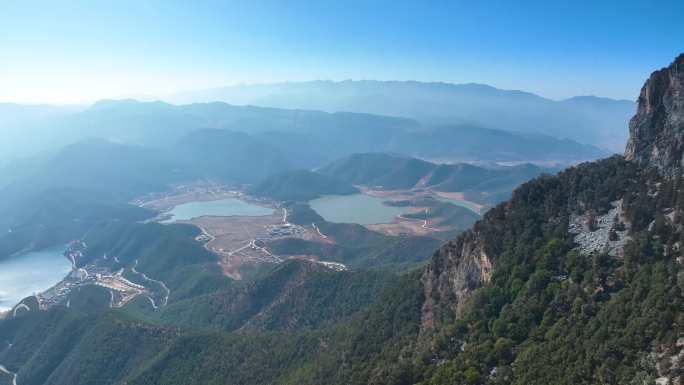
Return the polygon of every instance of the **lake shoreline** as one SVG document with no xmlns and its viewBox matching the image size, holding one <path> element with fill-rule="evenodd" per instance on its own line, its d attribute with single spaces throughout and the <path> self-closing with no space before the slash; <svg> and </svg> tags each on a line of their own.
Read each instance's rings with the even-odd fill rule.
<svg viewBox="0 0 684 385">
<path fill-rule="evenodd" d="M 395 206 L 384 204 L 387 199 L 363 193 L 347 195 L 327 195 L 308 201 L 309 206 L 327 221 L 337 223 L 354 223 L 366 226 L 391 223 L 403 214 L 409 213 L 415 210 L 411 207 L 405 206 Z"/>
<path fill-rule="evenodd" d="M 59 245 L 10 257 L 6 259 L 0 260 L 0 281 L 4 282 L 0 290 L 0 312 L 8 312 L 24 299 L 49 289 L 64 279 L 72 271 L 72 262 L 64 254 L 69 245 Z"/>
</svg>

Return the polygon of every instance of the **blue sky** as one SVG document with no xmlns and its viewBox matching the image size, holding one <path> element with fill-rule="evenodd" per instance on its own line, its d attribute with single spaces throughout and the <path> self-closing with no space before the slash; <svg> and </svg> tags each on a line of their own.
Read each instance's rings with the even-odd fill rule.
<svg viewBox="0 0 684 385">
<path fill-rule="evenodd" d="M 520 89 L 557 99 L 586 94 L 633 99 L 650 71 L 668 64 L 679 53 L 684 52 L 684 33 L 681 29 L 684 1 L 412 1 L 285 1 L 138 1 L 0 1 L 0 101 L 72 103 L 132 95 L 162 96 L 179 91 L 242 83 L 328 79 L 332 80 L 359 79 L 442 81 L 458 83 L 479 82 L 507 89 Z"/>
</svg>

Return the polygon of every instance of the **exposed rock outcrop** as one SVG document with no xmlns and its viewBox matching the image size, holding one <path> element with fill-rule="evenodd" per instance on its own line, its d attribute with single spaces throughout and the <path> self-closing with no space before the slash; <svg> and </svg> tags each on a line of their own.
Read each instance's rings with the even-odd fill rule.
<svg viewBox="0 0 684 385">
<path fill-rule="evenodd" d="M 438 250 L 422 276 L 425 298 L 422 311 L 422 330 L 437 328 L 442 320 L 461 316 L 474 290 L 490 281 L 493 264 L 499 261 L 506 245 L 497 244 L 500 232 L 505 230 L 507 216 L 530 215 L 530 221 L 552 224 L 567 221 L 569 231 L 581 254 L 588 255 L 597 252 L 606 252 L 613 257 L 621 257 L 626 243 L 629 239 L 629 223 L 625 222 L 622 199 L 614 201 L 612 207 L 604 212 L 571 212 L 566 216 L 560 215 L 558 208 L 537 215 L 515 212 L 516 205 L 526 205 L 524 196 L 518 203 L 513 199 L 502 206 L 500 224 L 493 223 L 486 215 L 474 228 Z M 674 176 L 684 171 L 684 53 L 668 67 L 654 72 L 644 85 L 640 94 L 637 113 L 630 122 L 630 137 L 624 157 L 646 167 L 655 166 L 663 175 Z M 579 174 L 567 181 L 580 180 L 583 176 Z M 582 199 L 578 196 L 567 196 L 567 200 Z"/>
<path fill-rule="evenodd" d="M 575 235 L 574 240 L 578 245 L 577 249 L 583 255 L 589 255 L 595 252 L 607 252 L 610 256 L 619 257 L 623 256 L 625 243 L 630 239 L 628 232 L 629 223 L 625 223 L 623 207 L 623 201 L 619 200 L 611 203 L 614 207 L 605 214 L 594 218 L 592 215 L 586 214 L 582 215 L 572 214 L 570 220 L 568 229 L 570 233 Z"/>
<path fill-rule="evenodd" d="M 447 310 L 452 312 L 456 315 L 460 315 L 464 309 L 465 303 L 473 291 L 491 279 L 492 262 L 485 249 L 483 240 L 478 232 L 471 230 L 440 248 L 436 253 L 431 263 L 426 269 L 422 277 L 425 293 L 425 302 L 423 306 L 422 325 L 423 330 L 432 329 L 442 316 L 439 312 Z M 449 304 L 446 308 L 440 305 Z"/>
<path fill-rule="evenodd" d="M 645 166 L 655 166 L 663 175 L 672 176 L 680 174 L 684 168 L 684 54 L 680 54 L 670 66 L 653 73 L 643 86 L 638 101 L 638 109 L 636 115 L 629 121 L 630 137 L 625 152 L 625 159 L 635 161 Z"/>
</svg>

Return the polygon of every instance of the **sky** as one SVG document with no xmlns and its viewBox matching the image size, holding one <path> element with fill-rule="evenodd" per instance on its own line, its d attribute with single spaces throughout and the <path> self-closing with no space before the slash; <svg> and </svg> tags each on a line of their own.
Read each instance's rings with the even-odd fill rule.
<svg viewBox="0 0 684 385">
<path fill-rule="evenodd" d="M 611 0 L 579 1 L 471 1 L 291 0 L 207 1 L 57 1 L 4 0 L 0 2 L 0 102 L 75 104 L 106 98 L 137 97 L 163 97 L 177 92 L 238 84 L 289 81 L 362 79 L 437 81 L 456 83 L 483 83 L 505 89 L 520 89 L 557 100 L 577 95 L 592 95 L 634 100 L 649 73 L 670 63 L 677 54 L 684 52 L 684 34 L 681 29 L 684 0 L 645 1 Z"/>
</svg>

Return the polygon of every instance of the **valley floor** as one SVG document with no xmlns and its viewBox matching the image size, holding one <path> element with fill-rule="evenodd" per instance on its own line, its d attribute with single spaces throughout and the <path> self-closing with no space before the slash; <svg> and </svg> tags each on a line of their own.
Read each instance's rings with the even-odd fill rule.
<svg viewBox="0 0 684 385">
<path fill-rule="evenodd" d="M 288 259 L 296 258 L 322 262 L 333 269 L 347 269 L 344 264 L 328 261 L 308 248 L 303 249 L 299 252 L 290 250 L 287 255 L 278 255 L 269 248 L 269 242 L 299 240 L 318 245 L 317 248 L 332 248 L 338 243 L 335 237 L 325 233 L 314 223 L 292 223 L 287 219 L 290 214 L 284 203 L 250 196 L 242 192 L 241 188 L 199 181 L 188 185 L 176 186 L 166 193 L 149 194 L 131 202 L 139 206 L 152 209 L 162 212 L 152 221 L 160 221 L 168 219 L 168 212 L 178 205 L 194 202 L 205 202 L 232 198 L 250 204 L 273 209 L 273 214 L 254 216 L 220 216 L 206 215 L 174 222 L 194 225 L 203 231 L 196 239 L 204 244 L 206 249 L 219 256 L 221 269 L 227 277 L 240 280 L 263 264 L 276 264 Z M 483 206 L 466 200 L 456 193 L 447 196 L 427 189 L 417 190 L 389 190 L 362 188 L 362 194 L 383 198 L 391 204 L 407 204 L 412 217 L 398 215 L 389 223 L 365 225 L 367 229 L 392 237 L 413 236 L 433 237 L 456 230 L 453 226 L 443 224 L 444 218 L 427 216 L 430 208 L 418 203 L 421 199 L 432 199 L 436 201 L 452 203 L 456 202 L 460 206 L 479 214 Z"/>
</svg>

